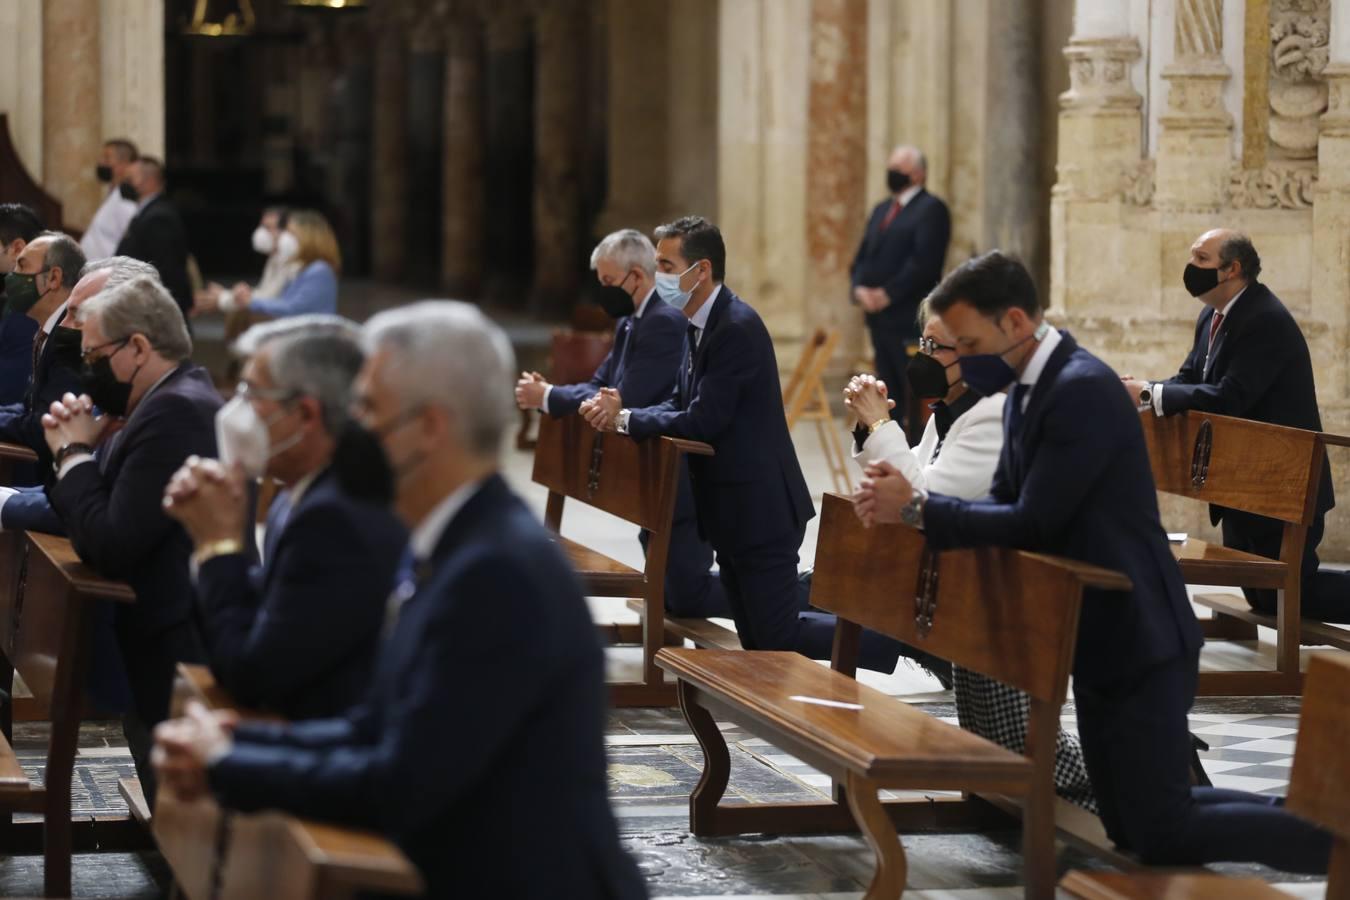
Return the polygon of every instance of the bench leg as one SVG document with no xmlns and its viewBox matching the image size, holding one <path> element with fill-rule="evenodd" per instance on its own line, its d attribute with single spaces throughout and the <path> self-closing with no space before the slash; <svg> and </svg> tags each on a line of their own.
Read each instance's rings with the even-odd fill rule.
<svg viewBox="0 0 1350 900">
<path fill-rule="evenodd" d="M 907 864 L 904 851 L 891 820 L 878 797 L 878 785 L 866 778 L 851 772 L 847 775 L 846 792 L 849 807 L 867 842 L 877 857 L 877 869 L 863 900 L 895 900 L 903 893 L 907 874 Z"/>
<path fill-rule="evenodd" d="M 700 779 L 690 797 L 690 831 L 697 836 L 710 836 L 716 834 L 715 822 L 720 801 L 724 794 L 729 780 L 730 766 L 729 752 L 725 740 L 708 710 L 698 704 L 695 689 L 688 682 L 680 681 L 677 689 L 679 704 L 686 720 L 697 739 L 704 755 L 704 768 Z"/>
</svg>

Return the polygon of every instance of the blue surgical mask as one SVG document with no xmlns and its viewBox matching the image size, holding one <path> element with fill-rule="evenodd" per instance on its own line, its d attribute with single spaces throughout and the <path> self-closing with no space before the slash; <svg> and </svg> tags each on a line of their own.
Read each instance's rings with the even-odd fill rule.
<svg viewBox="0 0 1350 900">
<path fill-rule="evenodd" d="M 682 311 L 688 304 L 693 292 L 693 288 L 687 291 L 681 290 L 680 283 L 684 275 L 693 270 L 698 265 L 696 263 L 680 274 L 666 273 L 659 272 L 655 274 L 655 286 L 659 296 L 666 303 Z"/>
<path fill-rule="evenodd" d="M 997 354 L 978 354 L 959 357 L 962 379 L 969 388 L 979 395 L 988 397 L 1008 387 L 1017 377 L 1015 370 L 1004 358 L 1006 354 L 1016 349 L 1029 340 L 1041 340 L 1049 330 L 1049 324 L 1042 322 L 1031 336 L 1019 341 Z"/>
</svg>

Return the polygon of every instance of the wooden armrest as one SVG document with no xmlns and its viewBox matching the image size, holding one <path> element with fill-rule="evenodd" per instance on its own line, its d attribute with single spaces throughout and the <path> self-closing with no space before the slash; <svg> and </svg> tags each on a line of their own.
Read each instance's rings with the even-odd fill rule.
<svg viewBox="0 0 1350 900">
<path fill-rule="evenodd" d="M 681 452 L 688 454 L 711 456 L 715 455 L 714 448 L 710 445 L 703 442 L 674 438 L 665 438 L 671 441 Z"/>
<path fill-rule="evenodd" d="M 1350 447 L 1350 436 L 1323 432 L 1320 435 L 1322 441 L 1328 445 L 1346 447 Z"/>
<path fill-rule="evenodd" d="M 423 880 L 416 868 L 396 845 L 377 834 L 310 821 L 292 819 L 289 823 L 289 832 L 311 863 L 324 869 L 324 885 L 341 884 L 364 890 L 377 890 L 402 894 L 420 894 L 424 889 Z"/>
<path fill-rule="evenodd" d="M 221 711 L 234 711 L 243 719 L 255 721 L 285 721 L 282 717 L 240 705 L 233 698 L 217 681 L 208 666 L 180 662 L 177 666 L 177 676 L 186 688 L 188 697 L 201 703 L 210 710 Z"/>
<path fill-rule="evenodd" d="M 0 442 L 0 459 L 21 462 L 37 462 L 37 455 L 32 449 L 27 446 L 3 442 Z"/>
<path fill-rule="evenodd" d="M 86 597 L 134 604 L 136 599 L 133 589 L 125 583 L 104 578 L 80 560 L 69 540 L 63 537 L 29 531 L 25 533 L 30 545 L 46 559 L 67 581 L 78 593 Z"/>
</svg>

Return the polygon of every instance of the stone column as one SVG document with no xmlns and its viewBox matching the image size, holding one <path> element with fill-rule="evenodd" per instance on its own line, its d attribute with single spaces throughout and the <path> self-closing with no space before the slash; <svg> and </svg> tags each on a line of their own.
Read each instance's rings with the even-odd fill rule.
<svg viewBox="0 0 1350 900">
<path fill-rule="evenodd" d="M 407 101 L 407 164 L 406 249 L 405 266 L 409 277 L 418 285 L 439 284 L 442 266 L 439 259 L 442 248 L 441 227 L 443 216 L 434 198 L 442 196 L 444 149 L 443 119 L 444 113 L 444 78 L 446 71 L 443 49 L 446 33 L 445 20 L 437 11 L 430 10 L 418 21 L 410 34 Z"/>
<path fill-rule="evenodd" d="M 1232 117 L 1223 105 L 1222 92 L 1231 72 L 1223 60 L 1223 0 L 1177 0 L 1175 12 L 1175 60 L 1161 74 L 1169 82 L 1168 113 L 1160 118 L 1161 131 L 1158 146 L 1156 207 L 1193 210 L 1216 210 L 1225 204 L 1231 161 Z"/>
<path fill-rule="evenodd" d="M 867 136 L 868 0 L 815 0 L 811 8 L 806 171 L 806 238 L 808 269 L 802 312 L 805 338 L 818 326 L 838 327 L 842 332 L 841 348 L 856 347 L 863 326 L 857 311 L 849 302 L 849 269 L 867 204 Z M 853 363 L 853 355 L 838 351 L 833 368 L 841 371 Z M 796 363 L 784 352 L 780 367 Z"/>
<path fill-rule="evenodd" d="M 125 137 L 134 141 L 143 152 L 163 158 L 165 151 L 165 77 L 164 40 L 165 0 L 102 0 L 100 53 L 102 126 L 104 138 Z"/>
<path fill-rule="evenodd" d="M 532 186 L 534 173 L 531 62 L 531 29 L 522 0 L 500 0 L 492 5 L 486 31 L 484 161 L 485 189 L 491 200 L 485 211 L 485 294 L 494 301 L 514 307 L 524 307 L 533 269 Z"/>
<path fill-rule="evenodd" d="M 371 257 L 373 274 L 378 279 L 392 280 L 401 277 L 405 263 L 406 207 L 408 192 L 406 169 L 408 148 L 406 131 L 407 63 L 408 47 L 403 23 L 391 14 L 376 25 L 373 96 L 373 120 L 374 134 L 371 189 Z"/>
<path fill-rule="evenodd" d="M 43 149 L 43 25 L 42 0 L 7 0 L 0 3 L 0 111 L 7 113 L 10 136 L 27 173 L 38 183 L 42 183 L 44 158 Z"/>
<path fill-rule="evenodd" d="M 576 0 L 542 0 L 535 9 L 534 110 L 534 179 L 533 204 L 534 273 L 530 304 L 534 313 L 554 318 L 565 316 L 577 302 L 583 265 L 580 181 L 580 153 L 583 134 L 583 72 L 581 51 L 587 34 L 583 9 Z"/>
<path fill-rule="evenodd" d="M 485 198 L 484 184 L 483 25 L 477 17 L 462 15 L 451 19 L 446 44 L 443 129 L 442 212 L 442 285 L 452 296 L 477 297 L 482 289 Z"/>
<path fill-rule="evenodd" d="M 1321 118 L 1317 157 L 1318 177 L 1313 206 L 1312 299 L 1314 317 L 1326 320 L 1334 334 L 1333 347 L 1344 348 L 1350 335 L 1350 270 L 1345 262 L 1350 259 L 1350 5 L 1333 1 L 1328 65 L 1322 70 L 1329 89 L 1329 106 Z M 1324 408 L 1331 402 L 1342 406 L 1339 423 L 1325 422 L 1326 429 L 1344 433 L 1350 426 L 1350 413 L 1342 405 L 1350 399 L 1350 379 L 1344 365 L 1319 367 L 1318 385 Z"/>
<path fill-rule="evenodd" d="M 43 40 L 43 186 L 62 202 L 65 221 L 81 227 L 89 222 L 103 197 L 93 170 L 102 142 L 99 29 L 101 20 L 98 0 L 45 0 L 42 6 Z"/>
</svg>

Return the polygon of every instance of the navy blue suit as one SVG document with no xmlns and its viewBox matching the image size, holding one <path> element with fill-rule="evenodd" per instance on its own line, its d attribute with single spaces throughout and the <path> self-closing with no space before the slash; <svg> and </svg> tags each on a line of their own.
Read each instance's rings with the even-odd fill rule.
<svg viewBox="0 0 1350 900">
<path fill-rule="evenodd" d="M 408 538 L 405 528 L 390 511 L 350 498 L 326 469 L 312 482 L 293 508 L 286 493 L 277 498 L 269 515 L 266 558 L 260 570 L 243 554 L 217 556 L 201 565 L 197 581 L 198 602 L 210 666 L 218 681 L 242 704 L 274 710 L 291 719 L 337 716 L 364 698 L 387 603 Z"/>
<path fill-rule="evenodd" d="M 33 367 L 32 340 L 31 335 L 26 352 L 31 376 L 27 381 L 21 402 L 0 407 L 0 441 L 23 445 L 31 448 L 38 456 L 36 468 L 39 477 L 46 478 L 51 470 L 52 455 L 46 441 L 41 419 L 53 402 L 60 400 L 66 393 L 81 394 L 82 390 L 79 368 L 58 358 L 53 341 L 48 336 Z M 64 312 L 56 324 L 60 326 L 67 316 Z"/>
<path fill-rule="evenodd" d="M 33 340 L 39 326 L 36 321 L 24 314 L 6 314 L 0 320 L 0 404 L 15 405 L 22 403 L 32 370 L 32 354 Z M 0 292 L 0 303 L 5 298 Z"/>
<path fill-rule="evenodd" d="M 624 403 L 631 408 L 657 405 L 672 394 L 685 350 L 685 333 L 689 322 L 682 312 L 663 302 L 652 290 L 641 315 L 623 317 L 617 322 L 613 347 L 588 383 L 552 386 L 548 399 L 548 414 L 559 417 L 576 413 L 581 403 L 605 387 L 617 388 Z M 665 580 L 665 607 L 674 617 L 731 617 L 731 611 L 719 578 L 712 575 L 713 549 L 700 537 L 686 463 L 681 464 Z M 644 529 L 638 536 L 645 553 L 649 535 Z"/>
<path fill-rule="evenodd" d="M 787 426 L 773 342 L 759 315 L 723 285 L 714 300 L 700 344 L 695 348 L 691 333 L 674 395 L 657 407 L 631 408 L 627 431 L 637 439 L 665 435 L 711 443 L 715 456 L 690 458 L 688 465 L 700 532 L 716 550 L 721 577 L 742 643 L 747 649 L 796 649 L 801 603 L 796 570 L 803 530 L 815 511 Z"/>
<path fill-rule="evenodd" d="M 933 548 L 992 545 L 1056 554 L 1125 573 L 1134 584 L 1130 593 L 1093 590 L 1084 592 L 1074 667 L 1076 708 L 1082 746 L 1108 835 L 1117 845 L 1134 851 L 1151 864 L 1193 864 L 1224 860 L 1253 860 L 1296 871 L 1324 871 L 1331 847 L 1327 836 L 1281 809 L 1273 798 L 1233 791 L 1190 787 L 1188 712 L 1194 698 L 1201 634 L 1161 523 L 1154 484 L 1138 415 L 1114 372 L 1064 333 L 1037 381 L 1024 414 L 1020 409 L 1024 389 L 1019 385 L 1005 406 L 1005 441 L 989 499 L 970 502 L 934 494 L 927 503 L 923 522 Z"/>
<path fill-rule="evenodd" d="M 1314 431 L 1322 431 L 1309 348 L 1299 326 L 1282 302 L 1264 284 L 1252 283 L 1241 293 L 1217 332 L 1208 365 L 1209 336 L 1215 310 L 1206 305 L 1198 316 L 1193 346 L 1178 374 L 1164 382 L 1162 401 L 1165 415 L 1195 410 Z M 1340 572 L 1319 572 L 1317 549 L 1323 534 L 1325 514 L 1336 504 L 1329 461 L 1324 461 L 1315 519 L 1309 527 L 1302 565 L 1303 582 L 1301 614 L 1323 620 L 1350 621 L 1350 577 Z M 1222 524 L 1225 546 L 1272 558 L 1279 558 L 1284 525 L 1267 517 L 1211 506 L 1211 520 Z M 1243 589 L 1252 607 L 1274 615 L 1276 609 L 1275 590 Z"/>
<path fill-rule="evenodd" d="M 646 894 L 637 869 L 621 848 L 609 803 L 603 734 L 606 704 L 603 655 L 579 585 L 554 541 L 500 477 L 493 476 L 472 495 L 441 535 L 431 559 L 421 563 L 422 583 L 405 603 L 379 652 L 370 696 L 344 717 L 295 724 L 241 724 L 232 751 L 209 769 L 210 785 L 225 805 L 244 810 L 276 808 L 303 816 L 375 829 L 397 842 L 426 876 L 428 896 L 536 898 L 573 897 L 641 898 Z"/>
<path fill-rule="evenodd" d="M 216 456 L 214 417 L 222 402 L 205 370 L 185 360 L 136 405 L 124 426 L 101 447 L 95 460 L 77 465 L 48 487 L 48 495 L 80 559 L 106 577 L 128 582 L 135 592 L 135 603 L 115 605 L 114 627 L 132 694 L 133 708 L 123 724 L 148 798 L 154 793 L 148 765 L 149 729 L 167 716 L 175 668 L 178 661 L 201 662 L 206 658 L 195 618 L 189 562 L 193 544 L 183 528 L 164 513 L 162 499 L 167 482 L 189 455 Z"/>
<path fill-rule="evenodd" d="M 918 305 L 937 284 L 942 275 L 951 232 L 950 213 L 942 200 L 920 189 L 886 227 L 882 226 L 896 200 L 888 198 L 874 206 L 850 269 L 851 290 L 860 286 L 884 289 L 891 303 L 879 312 L 866 314 L 866 322 L 873 344 L 877 374 L 888 386 L 892 396 L 900 397 L 903 391 L 908 360 L 904 343 L 919 339 Z M 898 403 L 891 416 L 899 421 L 902 417 L 903 404 Z"/>
<path fill-rule="evenodd" d="M 150 199 L 131 220 L 116 249 L 116 255 L 123 255 L 149 263 L 155 267 L 163 284 L 185 315 L 191 310 L 194 301 L 188 267 L 190 253 L 188 235 L 176 206 L 162 193 Z"/>
</svg>

